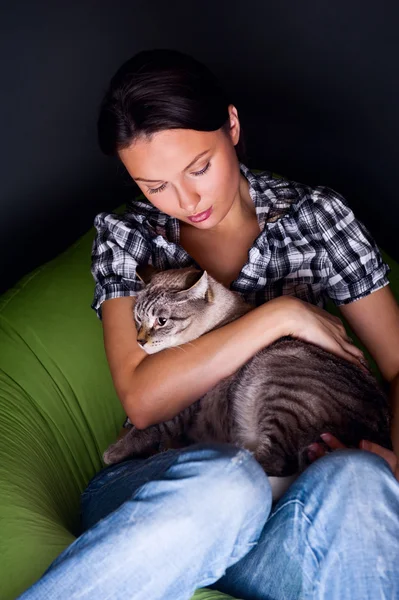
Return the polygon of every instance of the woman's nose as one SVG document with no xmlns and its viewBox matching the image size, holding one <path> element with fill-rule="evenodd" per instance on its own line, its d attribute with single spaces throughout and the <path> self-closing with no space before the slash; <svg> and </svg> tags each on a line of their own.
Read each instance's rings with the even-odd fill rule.
<svg viewBox="0 0 399 600">
<path fill-rule="evenodd" d="M 179 206 L 185 211 L 190 214 L 195 214 L 196 208 L 200 201 L 200 198 L 198 194 L 187 191 L 183 192 L 178 192 L 178 198 Z"/>
</svg>

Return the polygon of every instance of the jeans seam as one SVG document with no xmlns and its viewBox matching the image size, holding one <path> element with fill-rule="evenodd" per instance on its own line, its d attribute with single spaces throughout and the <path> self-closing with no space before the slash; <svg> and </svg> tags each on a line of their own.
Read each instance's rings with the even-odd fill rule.
<svg viewBox="0 0 399 600">
<path fill-rule="evenodd" d="M 271 515 L 270 520 L 276 515 L 284 508 L 290 505 L 297 505 L 300 509 L 302 518 L 304 518 L 310 528 L 313 524 L 311 520 L 307 514 L 306 515 L 304 504 L 300 500 L 296 499 L 292 499 L 287 501 L 281 506 Z M 308 540 L 307 534 L 303 539 L 316 565 L 316 568 L 319 569 L 320 563 L 311 545 Z M 312 589 L 316 588 L 315 587 L 315 581 L 314 577 L 310 577 L 306 572 L 302 571 L 308 580 L 312 584 Z"/>
</svg>

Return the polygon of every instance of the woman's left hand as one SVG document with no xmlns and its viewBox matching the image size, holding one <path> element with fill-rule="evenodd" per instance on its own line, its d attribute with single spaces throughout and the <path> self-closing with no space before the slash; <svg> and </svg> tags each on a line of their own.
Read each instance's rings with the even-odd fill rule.
<svg viewBox="0 0 399 600">
<path fill-rule="evenodd" d="M 399 481 L 399 461 L 395 453 L 377 444 L 363 439 L 360 443 L 359 448 L 376 454 L 387 461 L 396 479 Z M 331 434 L 325 433 L 320 436 L 328 447 L 334 450 L 347 448 L 338 439 Z M 308 446 L 308 452 L 309 460 L 313 462 L 322 456 L 326 454 L 326 453 L 321 444 L 315 443 Z"/>
</svg>

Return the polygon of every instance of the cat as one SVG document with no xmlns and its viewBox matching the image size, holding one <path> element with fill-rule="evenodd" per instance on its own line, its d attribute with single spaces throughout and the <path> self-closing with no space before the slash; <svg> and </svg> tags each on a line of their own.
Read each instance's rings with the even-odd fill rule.
<svg viewBox="0 0 399 600">
<path fill-rule="evenodd" d="M 319 437 L 322 432 L 332 433 L 349 447 L 358 447 L 360 439 L 367 439 L 392 450 L 390 434 L 390 413 L 388 399 L 373 375 L 315 345 L 286 335 L 260 351 L 236 372 L 221 381 L 201 398 L 169 421 L 140 430 L 133 426 L 125 436 L 107 449 L 103 456 L 105 464 L 112 464 L 130 457 L 145 457 L 156 451 L 179 445 L 187 445 L 199 442 L 221 442 L 232 443 L 250 450 L 269 476 L 287 477 L 287 485 L 309 465 L 306 448 L 316 441 L 323 443 Z M 152 276 L 142 291 L 137 295 L 134 310 L 138 342 L 148 354 L 187 343 L 242 316 L 252 309 L 239 295 L 227 289 L 208 274 L 190 267 L 159 272 Z"/>
</svg>

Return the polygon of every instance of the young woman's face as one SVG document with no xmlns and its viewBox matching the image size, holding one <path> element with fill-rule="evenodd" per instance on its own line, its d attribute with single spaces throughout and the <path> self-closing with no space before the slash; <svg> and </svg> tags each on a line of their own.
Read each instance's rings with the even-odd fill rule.
<svg viewBox="0 0 399 600">
<path fill-rule="evenodd" d="M 173 129 L 154 134 L 151 140 L 140 139 L 128 148 L 120 151 L 118 155 L 131 176 L 151 203 L 163 212 L 197 228 L 210 229 L 222 221 L 231 208 L 239 193 L 240 181 L 240 170 L 234 147 L 239 140 L 239 123 L 236 109 L 232 105 L 229 109 L 230 115 L 230 130 L 228 135 L 221 129 L 211 132 L 206 132 L 183 129 Z"/>
</svg>

